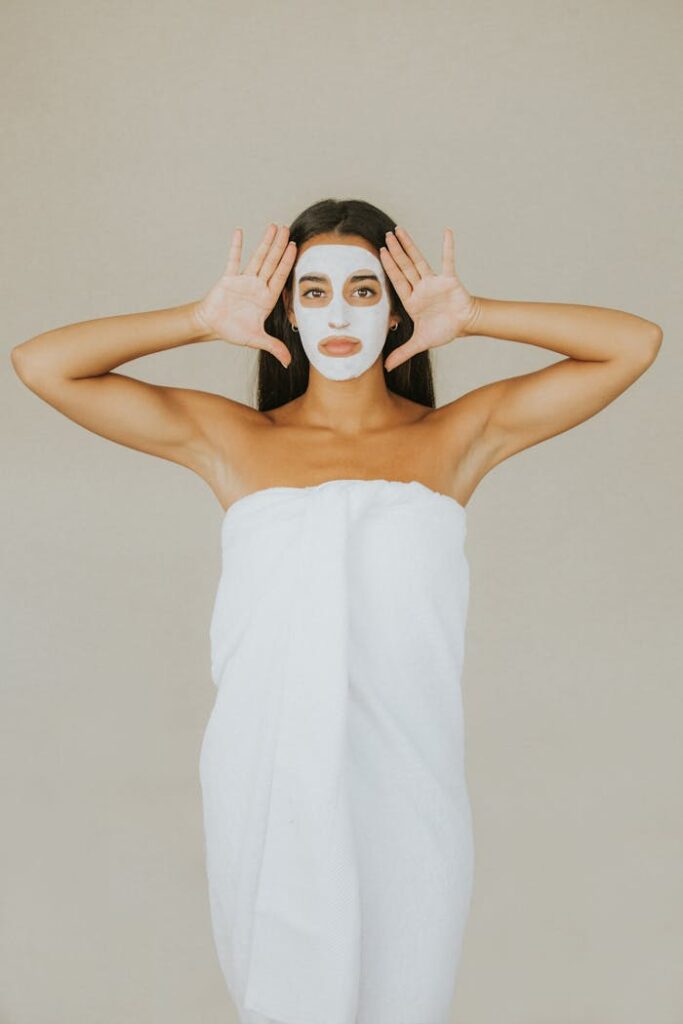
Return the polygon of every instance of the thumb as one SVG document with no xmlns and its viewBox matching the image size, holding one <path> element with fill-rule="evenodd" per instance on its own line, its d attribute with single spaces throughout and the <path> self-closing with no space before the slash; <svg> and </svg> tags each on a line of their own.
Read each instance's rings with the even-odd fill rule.
<svg viewBox="0 0 683 1024">
<path fill-rule="evenodd" d="M 424 349 L 415 331 L 410 339 L 392 351 L 384 362 L 384 366 L 387 371 L 391 371 Z"/>
<path fill-rule="evenodd" d="M 255 343 L 257 347 L 269 352 L 278 359 L 285 368 L 288 368 L 292 358 L 289 350 L 285 344 L 279 339 L 264 332 L 255 339 Z"/>
</svg>

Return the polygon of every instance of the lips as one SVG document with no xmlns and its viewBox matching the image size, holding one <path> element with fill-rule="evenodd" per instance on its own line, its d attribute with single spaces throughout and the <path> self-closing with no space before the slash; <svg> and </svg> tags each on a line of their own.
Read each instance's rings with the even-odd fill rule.
<svg viewBox="0 0 683 1024">
<path fill-rule="evenodd" d="M 360 348 L 361 344 L 359 340 L 345 336 L 331 336 L 320 343 L 319 347 L 325 354 L 334 355 L 345 355 L 350 354 L 356 351 Z"/>
</svg>

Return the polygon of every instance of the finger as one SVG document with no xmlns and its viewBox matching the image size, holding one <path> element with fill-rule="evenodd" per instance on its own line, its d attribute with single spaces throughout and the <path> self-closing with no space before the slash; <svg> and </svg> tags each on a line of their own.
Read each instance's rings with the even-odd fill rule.
<svg viewBox="0 0 683 1024">
<path fill-rule="evenodd" d="M 277 232 L 277 225 L 271 222 L 268 227 L 260 243 L 248 262 L 243 273 L 246 275 L 257 275 L 264 260 L 269 250 L 271 243 Z"/>
<path fill-rule="evenodd" d="M 450 228 L 446 228 L 444 232 L 442 250 L 442 273 L 447 276 L 455 276 L 455 250 L 453 233 Z"/>
<path fill-rule="evenodd" d="M 399 346 L 391 352 L 385 361 L 384 366 L 387 371 L 391 371 L 422 350 L 419 345 L 410 338 L 408 341 Z"/>
<path fill-rule="evenodd" d="M 404 306 L 409 300 L 412 293 L 412 287 L 409 281 L 405 277 L 386 247 L 380 247 L 380 260 L 400 299 Z"/>
<path fill-rule="evenodd" d="M 396 263 L 400 268 L 407 279 L 413 286 L 417 285 L 421 279 L 419 274 L 411 259 L 406 254 L 393 232 L 386 232 L 386 239 L 387 246 Z"/>
<path fill-rule="evenodd" d="M 288 241 L 289 229 L 287 225 L 279 225 L 276 234 L 273 239 L 267 254 L 259 271 L 258 276 L 262 277 L 267 283 L 278 264 L 286 247 Z"/>
<path fill-rule="evenodd" d="M 240 267 L 243 235 L 241 227 L 236 227 L 233 232 L 227 265 L 224 272 L 224 276 L 229 276 L 238 275 L 240 271 Z"/>
<path fill-rule="evenodd" d="M 292 358 L 289 350 L 285 344 L 279 339 L 266 333 L 263 333 L 255 339 L 254 346 L 270 353 L 287 369 Z"/>
<path fill-rule="evenodd" d="M 273 294 L 276 301 L 280 294 L 289 275 L 297 255 L 297 248 L 295 243 L 290 240 L 283 254 L 277 267 L 268 282 L 268 288 Z"/>
<path fill-rule="evenodd" d="M 395 232 L 396 236 L 401 243 L 407 254 L 413 262 L 421 278 L 429 276 L 433 276 L 433 271 L 424 256 L 415 244 L 407 231 L 401 227 L 395 226 Z"/>
</svg>

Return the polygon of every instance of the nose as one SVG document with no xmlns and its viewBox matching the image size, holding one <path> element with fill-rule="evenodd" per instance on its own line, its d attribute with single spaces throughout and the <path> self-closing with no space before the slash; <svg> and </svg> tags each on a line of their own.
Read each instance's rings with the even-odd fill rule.
<svg viewBox="0 0 683 1024">
<path fill-rule="evenodd" d="M 348 318 L 348 312 L 343 294 L 335 290 L 330 306 L 329 316 L 330 316 L 328 323 L 333 330 L 337 330 L 343 327 L 348 327 L 349 323 Z"/>
<path fill-rule="evenodd" d="M 335 295 L 330 305 L 329 314 L 329 327 L 336 329 L 349 326 L 349 321 L 345 317 L 345 305 L 343 296 L 339 295 Z"/>
</svg>

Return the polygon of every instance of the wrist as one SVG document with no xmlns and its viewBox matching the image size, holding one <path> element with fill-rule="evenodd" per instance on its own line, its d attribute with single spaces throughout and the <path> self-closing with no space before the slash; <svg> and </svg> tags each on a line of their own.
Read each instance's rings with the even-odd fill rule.
<svg viewBox="0 0 683 1024">
<path fill-rule="evenodd" d="M 201 299 L 193 302 L 189 303 L 187 307 L 191 322 L 195 330 L 196 340 L 203 341 L 215 338 L 215 333 L 207 324 L 204 319 L 202 308 Z"/>
<path fill-rule="evenodd" d="M 481 326 L 484 314 L 484 305 L 486 301 L 483 297 L 476 296 L 472 296 L 472 311 L 466 323 L 464 331 L 465 335 L 475 335 L 481 333 Z"/>
</svg>

